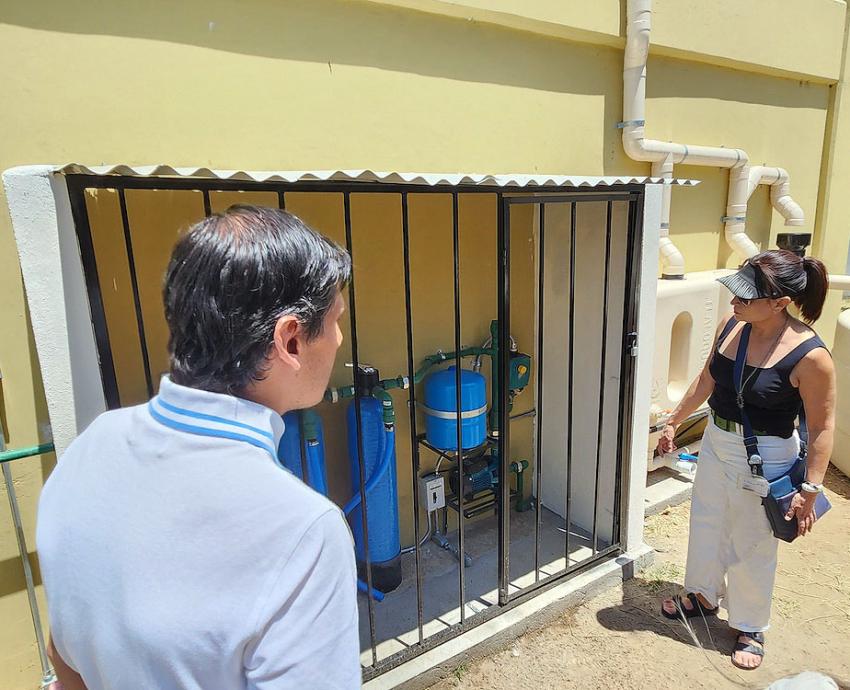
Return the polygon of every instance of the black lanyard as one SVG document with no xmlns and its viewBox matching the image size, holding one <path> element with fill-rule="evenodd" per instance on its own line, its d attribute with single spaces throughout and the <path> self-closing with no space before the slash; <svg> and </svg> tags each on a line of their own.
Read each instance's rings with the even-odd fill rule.
<svg viewBox="0 0 850 690">
<path fill-rule="evenodd" d="M 751 324 L 747 323 L 742 328 L 733 371 L 733 381 L 736 393 L 736 402 L 740 411 L 743 430 L 743 440 L 747 453 L 749 466 L 753 475 L 763 476 L 763 463 L 758 449 L 757 440 L 745 408 L 743 384 L 749 338 L 752 328 Z M 805 458 L 807 454 L 808 435 L 804 409 L 801 405 L 799 416 L 800 420 L 799 428 L 800 442 L 800 457 Z"/>
</svg>

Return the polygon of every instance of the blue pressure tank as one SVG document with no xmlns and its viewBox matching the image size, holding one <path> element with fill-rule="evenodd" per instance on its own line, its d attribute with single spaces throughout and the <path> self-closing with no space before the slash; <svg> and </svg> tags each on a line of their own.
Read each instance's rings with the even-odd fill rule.
<svg viewBox="0 0 850 690">
<path fill-rule="evenodd" d="M 287 413 L 283 416 L 285 431 L 278 448 L 278 458 L 285 467 L 316 491 L 326 496 L 328 492 L 325 463 L 324 437 L 321 417 L 314 410 L 301 410 Z M 302 427 L 313 431 L 307 434 L 307 442 L 302 449 L 301 440 Z M 304 477 L 303 466 L 306 466 L 308 477 Z M 304 451 L 304 461 L 302 466 L 302 450 Z"/>
<path fill-rule="evenodd" d="M 369 557 L 371 565 L 373 587 L 382 592 L 389 592 L 398 587 L 402 580 L 400 539 L 398 516 L 396 457 L 394 442 L 389 446 L 382 416 L 382 403 L 373 397 L 361 397 L 360 404 L 362 446 L 365 459 L 363 479 L 368 484 L 384 458 L 384 453 L 391 453 L 382 476 L 368 493 L 366 499 L 369 542 Z M 347 408 L 347 434 L 352 486 L 355 495 L 360 489 L 360 471 L 355 400 Z M 349 520 L 353 533 L 360 577 L 365 580 L 365 545 L 361 504 L 349 513 Z"/>
<path fill-rule="evenodd" d="M 457 394 L 456 368 L 452 366 L 446 369 L 429 375 L 425 382 L 426 438 L 431 445 L 442 450 L 457 450 L 457 426 L 456 422 Z M 474 448 L 484 443 L 487 432 L 486 415 L 487 411 L 486 390 L 486 381 L 483 375 L 467 369 L 461 369 L 461 378 L 462 444 L 464 449 Z"/>
</svg>

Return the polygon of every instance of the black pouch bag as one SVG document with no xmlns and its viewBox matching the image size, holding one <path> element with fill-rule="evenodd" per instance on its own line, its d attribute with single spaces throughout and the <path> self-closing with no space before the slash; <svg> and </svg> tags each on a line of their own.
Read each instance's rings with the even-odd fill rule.
<svg viewBox="0 0 850 690">
<path fill-rule="evenodd" d="M 789 471 L 768 483 L 769 489 L 767 496 L 762 497 L 762 502 L 774 536 L 779 539 L 789 543 L 798 537 L 798 522 L 796 517 L 790 520 L 785 519 L 793 498 L 805 480 L 808 436 L 804 411 L 801 411 L 799 428 L 800 440 L 800 455 Z M 763 477 L 763 464 L 758 449 L 757 440 L 746 412 L 743 396 L 743 379 L 748 343 L 751 330 L 751 324 L 746 324 L 742 330 L 735 362 L 733 377 L 737 395 L 737 402 L 741 415 L 745 446 L 752 475 Z M 820 493 L 815 500 L 815 514 L 818 519 L 832 507 L 825 494 Z"/>
</svg>

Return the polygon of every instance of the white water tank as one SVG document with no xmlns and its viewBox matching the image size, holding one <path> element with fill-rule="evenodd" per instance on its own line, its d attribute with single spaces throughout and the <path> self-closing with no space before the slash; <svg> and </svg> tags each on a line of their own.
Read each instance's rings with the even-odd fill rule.
<svg viewBox="0 0 850 690">
<path fill-rule="evenodd" d="M 683 280 L 659 280 L 657 290 L 656 323 L 650 425 L 656 424 L 679 403 L 690 384 L 699 373 L 711 353 L 717 326 L 720 320 L 731 315 L 731 296 L 726 288 L 717 282 L 717 278 L 729 274 L 728 269 L 688 273 Z M 658 433 L 650 434 L 650 456 L 657 443 Z"/>
<path fill-rule="evenodd" d="M 835 416 L 836 422 L 832 464 L 850 478 L 850 310 L 845 310 L 840 315 L 837 323 L 833 349 L 832 353 L 836 370 L 837 396 L 837 404 Z"/>
<path fill-rule="evenodd" d="M 721 318 L 731 316 L 731 296 L 726 288 L 717 282 L 717 278 L 729 274 L 726 269 L 700 272 L 688 273 L 683 280 L 662 280 L 658 281 L 656 316 L 655 348 L 653 372 L 652 403 L 661 411 L 672 410 L 679 402 L 693 380 L 699 373 L 711 352 L 717 326 Z"/>
</svg>

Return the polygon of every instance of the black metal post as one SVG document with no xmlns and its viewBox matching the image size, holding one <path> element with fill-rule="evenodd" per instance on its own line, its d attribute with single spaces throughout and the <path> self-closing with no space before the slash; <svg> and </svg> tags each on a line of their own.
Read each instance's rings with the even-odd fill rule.
<svg viewBox="0 0 850 690">
<path fill-rule="evenodd" d="M 498 280 L 498 304 L 497 308 L 498 334 L 497 360 L 495 366 L 494 382 L 498 379 L 500 412 L 498 445 L 499 457 L 499 498 L 498 503 L 499 527 L 498 531 L 499 545 L 498 553 L 499 563 L 499 604 L 503 606 L 510 601 L 510 533 L 509 440 L 510 436 L 507 386 L 509 379 L 508 361 L 510 324 L 510 205 L 500 193 L 498 199 L 498 246 L 497 250 Z"/>
<path fill-rule="evenodd" d="M 141 304 L 136 270 L 132 245 L 132 241 L 124 188 L 118 190 L 119 202 L 122 221 L 124 239 L 128 262 L 130 279 L 136 317 L 138 334 L 140 345 L 148 397 L 153 397 L 153 386 Z"/>
<path fill-rule="evenodd" d="M 412 456 L 412 494 L 414 517 L 414 550 L 416 575 L 417 621 L 419 643 L 423 643 L 423 603 L 420 542 L 421 538 L 419 492 L 418 482 L 420 470 L 420 461 L 416 414 L 416 399 L 414 381 L 415 374 L 413 340 L 412 304 L 410 272 L 408 193 L 401 194 L 402 213 L 403 252 L 407 348 L 407 357 L 409 388 L 410 439 Z"/>
<path fill-rule="evenodd" d="M 354 395 L 358 456 L 360 504 L 363 532 L 366 580 L 369 590 L 366 594 L 370 633 L 370 639 L 373 665 L 377 664 L 376 638 L 373 603 L 371 594 L 373 587 L 369 545 L 365 466 L 365 459 L 363 450 L 361 402 L 360 388 L 358 383 L 359 358 L 356 319 L 355 279 L 355 265 L 353 249 L 350 200 L 350 192 L 345 192 L 343 196 L 344 202 L 344 217 L 346 248 L 351 256 L 352 267 L 349 285 L 349 307 L 352 349 Z"/>
<path fill-rule="evenodd" d="M 459 248 L 459 221 L 458 196 L 457 192 L 452 192 L 453 257 L 454 277 L 454 320 L 456 400 L 457 467 L 458 475 L 458 552 L 460 613 L 460 621 L 462 625 L 465 621 L 465 570 L 464 531 L 465 526 L 464 507 L 464 480 L 462 429 L 462 360 L 460 354 L 462 348 L 461 339 L 461 310 Z"/>
<path fill-rule="evenodd" d="M 304 413 L 303 409 L 296 412 L 299 431 L 299 442 L 300 460 L 303 483 L 310 485 L 313 478 L 309 476 L 306 453 L 307 440 L 305 436 Z"/>
<path fill-rule="evenodd" d="M 608 309 L 609 280 L 612 222 L 612 201 L 608 201 L 606 211 L 606 226 L 603 298 L 602 333 L 599 385 L 599 401 L 597 435 L 595 467 L 595 475 L 593 509 L 592 526 L 592 554 L 596 555 L 598 548 L 598 508 L 599 482 L 604 415 L 607 353 Z"/>
<path fill-rule="evenodd" d="M 535 472 L 536 476 L 535 517 L 535 582 L 539 582 L 540 568 L 540 533 L 542 517 L 541 493 L 542 471 L 542 426 L 544 418 L 543 414 L 544 318 L 545 245 L 545 215 L 546 203 L 540 203 L 539 208 L 538 276 L 538 318 L 537 329 L 538 333 L 536 362 L 537 370 L 537 396 L 535 421 L 536 425 L 536 461 Z"/>
<path fill-rule="evenodd" d="M 565 559 L 566 569 L 569 570 L 570 566 L 571 497 L 572 477 L 573 418 L 574 396 L 574 367 L 575 325 L 575 279 L 576 257 L 576 222 L 577 202 L 573 202 L 570 211 L 570 240 L 569 291 L 568 358 L 568 377 L 567 446 L 565 511 L 566 531 Z"/>
<path fill-rule="evenodd" d="M 93 326 L 100 364 L 100 371 L 105 400 L 108 409 L 120 408 L 120 398 L 111 347 L 109 339 L 108 328 L 99 280 L 89 218 L 85 198 L 87 178 L 68 181 L 68 189 L 72 215 L 79 244 Z"/>
</svg>

